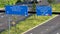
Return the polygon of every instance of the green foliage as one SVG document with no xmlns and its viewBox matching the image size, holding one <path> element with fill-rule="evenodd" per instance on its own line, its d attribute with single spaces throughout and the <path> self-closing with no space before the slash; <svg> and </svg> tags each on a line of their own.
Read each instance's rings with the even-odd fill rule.
<svg viewBox="0 0 60 34">
<path fill-rule="evenodd" d="M 17 0 L 17 2 L 15 3 L 22 2 L 21 0 Z"/>
<path fill-rule="evenodd" d="M 36 3 L 34 1 L 33 6 L 32 8 L 34 12 L 36 9 Z"/>
<path fill-rule="evenodd" d="M 49 4 L 54 3 L 55 0 L 47 0 Z"/>
<path fill-rule="evenodd" d="M 25 1 L 23 0 L 17 0 L 16 3 L 23 2 Z"/>
<path fill-rule="evenodd" d="M 55 10 L 54 12 L 60 12 L 60 3 L 56 4 L 51 4 L 52 8 L 56 9 Z"/>
<path fill-rule="evenodd" d="M 6 5 L 15 5 L 15 4 L 17 0 L 0 0 L 0 7 L 4 7 Z"/>
</svg>

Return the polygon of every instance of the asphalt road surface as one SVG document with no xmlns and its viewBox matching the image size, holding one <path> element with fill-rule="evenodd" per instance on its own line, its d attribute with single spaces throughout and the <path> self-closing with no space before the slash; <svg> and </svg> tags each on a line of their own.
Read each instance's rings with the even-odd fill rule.
<svg viewBox="0 0 60 34">
<path fill-rule="evenodd" d="M 0 13 L 0 32 L 3 30 L 8 28 L 9 26 L 9 16 L 10 18 L 10 22 L 11 26 L 13 21 L 14 22 L 19 23 L 16 21 L 21 21 L 25 19 L 26 18 L 28 17 L 26 16 L 14 15 L 10 16 L 12 15 L 7 15 L 3 13 Z"/>
<path fill-rule="evenodd" d="M 60 15 L 58 16 L 44 24 L 37 27 L 23 34 L 60 34 Z"/>
</svg>

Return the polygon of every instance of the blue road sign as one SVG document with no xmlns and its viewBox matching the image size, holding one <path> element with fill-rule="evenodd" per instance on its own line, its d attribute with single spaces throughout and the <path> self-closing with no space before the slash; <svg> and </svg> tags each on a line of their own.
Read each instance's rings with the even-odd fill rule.
<svg viewBox="0 0 60 34">
<path fill-rule="evenodd" d="M 36 12 L 38 16 L 51 16 L 52 14 L 52 7 L 50 6 L 36 6 Z"/>
<path fill-rule="evenodd" d="M 27 16 L 28 14 L 28 7 L 26 6 L 6 6 L 5 9 L 5 13 L 7 14 L 14 15 L 18 15 Z"/>
</svg>

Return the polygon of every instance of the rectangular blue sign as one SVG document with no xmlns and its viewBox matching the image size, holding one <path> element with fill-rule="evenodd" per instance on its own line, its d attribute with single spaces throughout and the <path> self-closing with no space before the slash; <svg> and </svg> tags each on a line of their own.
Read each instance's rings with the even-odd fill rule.
<svg viewBox="0 0 60 34">
<path fill-rule="evenodd" d="M 52 7 L 48 6 L 36 6 L 36 12 L 38 16 L 51 16 L 52 14 Z"/>
<path fill-rule="evenodd" d="M 7 14 L 14 15 L 18 15 L 27 16 L 28 14 L 28 7 L 26 6 L 6 6 L 5 9 L 5 13 Z"/>
</svg>

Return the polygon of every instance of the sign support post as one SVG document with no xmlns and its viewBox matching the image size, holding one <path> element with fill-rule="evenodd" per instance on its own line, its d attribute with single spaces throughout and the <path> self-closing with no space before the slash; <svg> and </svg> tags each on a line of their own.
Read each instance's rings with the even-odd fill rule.
<svg viewBox="0 0 60 34">
<path fill-rule="evenodd" d="M 10 15 L 8 18 L 9 24 L 8 22 L 9 26 L 9 30 L 8 34 L 10 34 Z"/>
<path fill-rule="evenodd" d="M 28 9 L 27 11 L 28 7 L 26 6 L 21 6 L 13 5 L 15 6 L 11 5 L 9 5 L 5 7 L 5 11 L 7 11 L 5 13 L 9 15 L 8 20 L 9 24 L 8 22 L 9 26 L 9 30 L 8 34 L 10 34 L 10 29 L 11 23 L 10 25 L 11 20 L 10 17 L 11 19 L 10 15 L 19 15 L 24 16 L 28 16 Z M 16 30 L 16 25 L 15 27 L 15 32 Z"/>
</svg>

